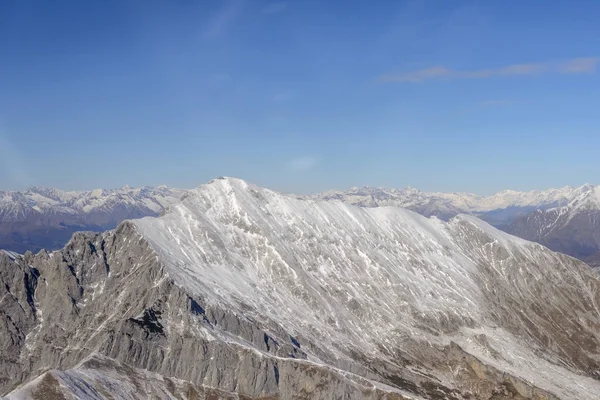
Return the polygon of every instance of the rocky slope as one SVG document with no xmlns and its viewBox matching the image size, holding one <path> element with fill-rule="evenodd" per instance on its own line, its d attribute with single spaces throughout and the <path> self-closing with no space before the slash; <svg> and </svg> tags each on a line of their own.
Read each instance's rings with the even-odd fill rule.
<svg viewBox="0 0 600 400">
<path fill-rule="evenodd" d="M 92 191 L 76 192 L 67 192 L 56 189 L 34 187 L 24 192 L 8 191 L 0 193 L 0 248 L 7 249 L 23 253 L 28 250 L 37 251 L 43 248 L 53 250 L 63 247 L 75 231 L 86 230 L 100 231 L 113 228 L 126 219 L 159 215 L 164 208 L 176 202 L 183 193 L 181 190 L 164 187 L 147 187 L 135 189 L 130 187 L 108 190 L 97 189 Z"/>
<path fill-rule="evenodd" d="M 260 399 L 596 399 L 600 389 L 600 279 L 581 262 L 497 230 L 476 218 L 462 215 L 445 222 L 394 207 L 362 208 L 339 203 L 297 199 L 226 177 L 189 192 L 161 217 L 125 222 L 112 232 L 76 234 L 64 249 L 51 253 L 0 254 L 0 392 L 11 398 L 74 398 L 148 398 L 150 394 L 163 398 L 211 399 L 222 398 Z"/>
<path fill-rule="evenodd" d="M 540 243 L 552 249 L 581 259 L 593 266 L 597 265 L 600 252 L 600 187 L 590 187 L 588 191 L 583 193 L 564 206 L 545 210 L 538 210 L 518 219 L 505 229 L 509 232 L 517 236 Z"/>
</svg>

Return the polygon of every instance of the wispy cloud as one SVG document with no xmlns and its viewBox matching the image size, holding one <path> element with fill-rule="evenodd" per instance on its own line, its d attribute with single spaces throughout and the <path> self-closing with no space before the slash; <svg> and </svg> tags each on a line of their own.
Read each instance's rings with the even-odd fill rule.
<svg viewBox="0 0 600 400">
<path fill-rule="evenodd" d="M 592 73 L 596 71 L 597 64 L 600 62 L 600 58 L 577 58 L 564 63 L 560 67 L 560 73 Z"/>
<path fill-rule="evenodd" d="M 273 3 L 268 4 L 260 11 L 264 14 L 276 14 L 283 11 L 287 8 L 288 4 L 285 2 L 275 2 Z"/>
<path fill-rule="evenodd" d="M 600 58 L 578 58 L 557 63 L 549 62 L 518 64 L 509 65 L 496 68 L 473 70 L 455 70 L 442 66 L 436 66 L 414 71 L 383 75 L 378 79 L 382 82 L 402 82 L 417 83 L 437 79 L 481 79 L 494 77 L 511 76 L 531 76 L 546 73 L 571 74 L 591 73 L 595 72 L 597 66 L 600 61 Z"/>
<path fill-rule="evenodd" d="M 224 4 L 212 17 L 207 24 L 204 30 L 202 36 L 207 39 L 223 36 L 234 23 L 238 17 L 240 15 L 244 5 L 244 0 L 228 0 L 223 2 Z"/>
<path fill-rule="evenodd" d="M 318 162 L 317 158 L 310 156 L 302 156 L 293 159 L 289 161 L 287 165 L 289 169 L 296 171 L 302 172 L 310 170 L 317 166 Z"/>
</svg>

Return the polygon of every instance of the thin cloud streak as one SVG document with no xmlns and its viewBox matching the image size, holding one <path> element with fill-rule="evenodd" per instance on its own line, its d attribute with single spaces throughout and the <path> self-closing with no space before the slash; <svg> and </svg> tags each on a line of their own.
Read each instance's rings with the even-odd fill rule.
<svg viewBox="0 0 600 400">
<path fill-rule="evenodd" d="M 569 61 L 561 65 L 560 70 L 561 73 L 592 73 L 596 71 L 597 64 L 600 62 L 600 58 L 577 58 Z"/>
<path fill-rule="evenodd" d="M 600 61 L 600 58 L 578 58 L 559 63 L 539 63 L 517 64 L 509 65 L 497 68 L 466 71 L 464 70 L 453 70 L 443 66 L 436 66 L 419 70 L 403 73 L 382 75 L 379 80 L 385 83 L 418 83 L 430 80 L 439 79 L 482 79 L 494 77 L 519 76 L 533 76 L 546 73 L 571 74 L 591 73 L 595 72 L 597 65 Z"/>
</svg>

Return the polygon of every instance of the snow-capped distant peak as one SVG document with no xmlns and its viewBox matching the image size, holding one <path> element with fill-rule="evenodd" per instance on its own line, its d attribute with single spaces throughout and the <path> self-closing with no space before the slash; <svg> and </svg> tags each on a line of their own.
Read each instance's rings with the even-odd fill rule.
<svg viewBox="0 0 600 400">
<path fill-rule="evenodd" d="M 33 187 L 23 192 L 13 191 L 0 192 L 0 220 L 7 221 L 22 221 L 34 215 L 68 215 L 89 214 L 95 212 L 100 212 L 104 214 L 110 214 L 114 209 L 122 212 L 127 209 L 138 210 L 144 215 L 149 215 L 153 213 L 158 213 L 178 200 L 185 190 L 164 187 L 158 188 L 148 187 L 141 189 L 135 189 L 128 186 L 117 189 L 96 189 L 89 191 L 78 191 L 66 192 L 61 190 L 50 188 Z"/>
<path fill-rule="evenodd" d="M 573 210 L 584 209 L 593 209 L 600 210 L 600 186 L 587 185 L 581 193 L 570 202 L 567 207 Z"/>
<path fill-rule="evenodd" d="M 541 191 L 522 192 L 513 190 L 505 190 L 489 196 L 483 196 L 467 193 L 424 192 L 410 187 L 399 189 L 371 188 L 367 187 L 361 188 L 353 188 L 343 191 L 330 191 L 312 196 L 314 198 L 327 200 L 334 199 L 341 200 L 347 203 L 368 206 L 392 205 L 402 207 L 406 207 L 418 211 L 428 205 L 432 210 L 441 209 L 453 210 L 455 214 L 459 212 L 470 213 L 477 213 L 519 207 L 549 208 L 568 204 L 582 194 L 595 190 L 598 186 L 587 184 L 576 188 L 566 187 Z"/>
</svg>

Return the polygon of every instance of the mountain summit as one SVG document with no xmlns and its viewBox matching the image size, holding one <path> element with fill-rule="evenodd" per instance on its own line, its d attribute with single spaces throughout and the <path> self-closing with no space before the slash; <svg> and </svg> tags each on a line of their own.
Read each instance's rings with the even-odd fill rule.
<svg viewBox="0 0 600 400">
<path fill-rule="evenodd" d="M 394 207 L 363 208 L 336 201 L 297 199 L 232 178 L 220 178 L 189 192 L 161 216 L 125 222 L 112 232 L 77 234 L 62 251 L 23 256 L 0 254 L 0 269 L 5 286 L 0 289 L 0 305 L 12 323 L 0 326 L 0 392 L 14 391 L 7 398 L 34 395 L 50 389 L 61 394 L 94 393 L 97 397 L 146 398 L 153 393 L 169 393 L 174 398 L 326 399 L 455 399 L 596 399 L 600 389 L 598 378 L 600 351 L 600 279 L 581 262 L 500 231 L 473 216 L 459 215 L 446 222 Z"/>
</svg>

